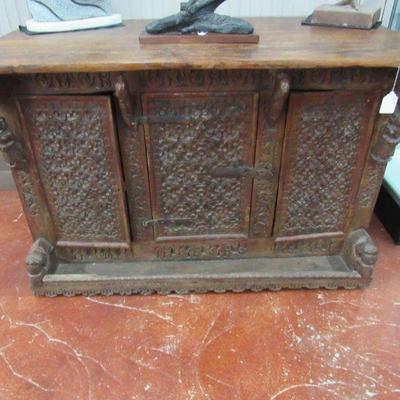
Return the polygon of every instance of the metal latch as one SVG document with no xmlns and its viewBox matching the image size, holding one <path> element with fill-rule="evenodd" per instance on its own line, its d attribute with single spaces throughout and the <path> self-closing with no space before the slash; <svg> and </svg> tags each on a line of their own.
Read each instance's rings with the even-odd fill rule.
<svg viewBox="0 0 400 400">
<path fill-rule="evenodd" d="M 259 178 L 269 176 L 273 176 L 272 170 L 265 168 L 255 168 L 247 166 L 239 166 L 237 167 L 218 167 L 212 171 L 211 175 L 215 177 L 228 178 L 237 178 L 242 177 Z"/>
<path fill-rule="evenodd" d="M 170 218 L 166 219 L 160 219 L 144 220 L 141 224 L 145 227 L 160 225 L 167 225 L 171 224 L 176 225 L 191 225 L 193 221 L 192 219 L 186 218 Z"/>
<path fill-rule="evenodd" d="M 172 123 L 170 124 L 178 123 L 187 122 L 191 120 L 191 115 L 175 115 L 172 114 L 168 115 L 154 115 L 136 116 L 132 118 L 132 123 L 137 124 L 163 124 Z"/>
</svg>

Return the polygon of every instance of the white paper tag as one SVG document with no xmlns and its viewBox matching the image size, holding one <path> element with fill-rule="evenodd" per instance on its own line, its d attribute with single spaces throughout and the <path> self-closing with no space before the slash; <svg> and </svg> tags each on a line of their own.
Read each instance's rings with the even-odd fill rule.
<svg viewBox="0 0 400 400">
<path fill-rule="evenodd" d="M 381 104 L 380 110 L 380 114 L 392 114 L 395 112 L 398 101 L 398 97 L 394 91 L 392 91 L 384 97 Z"/>
</svg>

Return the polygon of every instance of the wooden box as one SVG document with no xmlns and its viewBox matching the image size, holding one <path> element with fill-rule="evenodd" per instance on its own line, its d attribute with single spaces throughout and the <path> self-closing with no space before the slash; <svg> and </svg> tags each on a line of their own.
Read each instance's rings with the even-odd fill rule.
<svg viewBox="0 0 400 400">
<path fill-rule="evenodd" d="M 299 19 L 259 19 L 252 21 L 260 35 L 260 45 L 140 46 L 136 41 L 146 22 L 136 21 L 111 30 L 28 37 L 16 32 L 0 40 L 0 146 L 11 166 L 23 206 L 35 242 L 27 260 L 32 290 L 37 295 L 49 295 L 214 292 L 293 288 L 362 288 L 370 282 L 378 251 L 366 232 L 387 162 L 399 137 L 399 112 L 393 115 L 378 115 L 379 102 L 392 86 L 400 56 L 400 34 L 383 30 L 368 33 L 300 26 Z"/>
</svg>

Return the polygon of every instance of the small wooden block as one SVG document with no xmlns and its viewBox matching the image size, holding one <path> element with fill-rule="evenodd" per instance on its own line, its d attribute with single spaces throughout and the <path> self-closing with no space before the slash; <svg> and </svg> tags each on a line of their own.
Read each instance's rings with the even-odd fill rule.
<svg viewBox="0 0 400 400">
<path fill-rule="evenodd" d="M 348 28 L 367 29 L 371 29 L 376 25 L 379 20 L 381 12 L 380 8 L 361 7 L 357 11 L 349 6 L 323 5 L 316 8 L 311 17 L 307 22 L 313 25 L 326 26 L 332 26 Z"/>
<path fill-rule="evenodd" d="M 178 33 L 156 34 L 149 34 L 146 32 L 142 32 L 139 37 L 140 44 L 206 44 L 259 44 L 259 35 L 255 34 L 231 34 L 209 33 L 203 36 L 196 34 L 182 34 Z"/>
</svg>

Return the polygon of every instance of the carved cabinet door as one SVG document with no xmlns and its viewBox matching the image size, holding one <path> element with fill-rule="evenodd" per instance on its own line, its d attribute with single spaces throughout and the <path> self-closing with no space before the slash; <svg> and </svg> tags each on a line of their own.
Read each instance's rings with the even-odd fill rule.
<svg viewBox="0 0 400 400">
<path fill-rule="evenodd" d="M 106 96 L 34 96 L 18 98 L 19 105 L 25 130 L 26 140 L 30 145 L 39 175 L 41 187 L 49 207 L 58 247 L 128 248 L 130 242 L 125 205 L 121 168 L 110 99 Z"/>
<path fill-rule="evenodd" d="M 145 132 L 150 180 L 150 187 L 153 219 L 143 222 L 148 229 L 153 230 L 155 240 L 171 240 L 217 238 L 248 238 L 252 184 L 251 171 L 254 163 L 257 122 L 258 94 L 252 93 L 217 93 L 190 93 L 144 94 L 142 98 L 143 110 L 146 119 Z"/>
<path fill-rule="evenodd" d="M 377 110 L 378 96 L 376 92 L 327 92 L 293 93 L 290 98 L 285 137 L 275 229 L 275 236 L 282 241 L 336 237 L 343 237 L 350 223 L 352 210 L 360 183 L 363 166 L 366 158 Z"/>
</svg>

